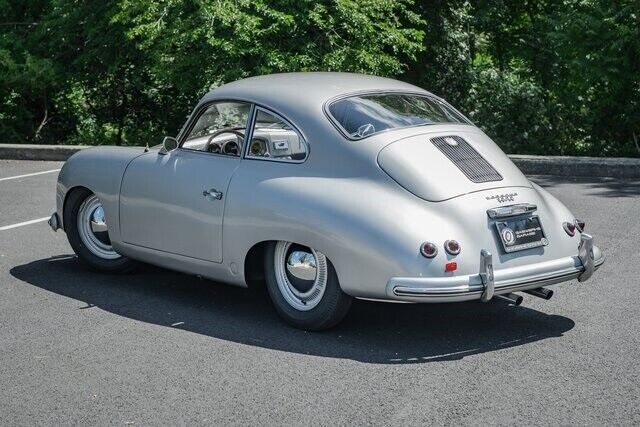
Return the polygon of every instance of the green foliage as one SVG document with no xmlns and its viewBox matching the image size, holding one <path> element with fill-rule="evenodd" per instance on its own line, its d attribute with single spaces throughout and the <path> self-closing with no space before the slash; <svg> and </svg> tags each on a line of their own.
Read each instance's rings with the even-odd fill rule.
<svg viewBox="0 0 640 427">
<path fill-rule="evenodd" d="M 547 153 L 564 154 L 563 150 L 558 150 L 557 141 L 553 139 L 553 131 L 548 119 L 548 112 L 543 99 L 543 90 L 532 80 L 523 78 L 520 74 L 513 70 L 502 71 L 487 65 L 478 67 L 472 81 L 468 99 L 468 113 L 471 119 L 482 127 L 490 135 L 495 136 L 505 152 L 527 154 L 542 154 Z"/>
<path fill-rule="evenodd" d="M 422 58 L 423 69 L 410 64 L 411 79 L 448 99 L 464 111 L 508 152 L 519 153 L 609 156 L 640 156 L 640 4 L 635 0 L 581 0 L 508 2 L 504 0 L 439 0 L 420 7 L 420 13 L 427 22 L 427 31 Z"/>
<path fill-rule="evenodd" d="M 548 18 L 553 29 L 548 34 L 546 43 L 559 57 L 550 89 L 564 105 L 572 107 L 566 113 L 567 118 L 575 125 L 575 131 L 587 152 L 596 155 L 639 155 L 640 149 L 633 141 L 633 137 L 640 139 L 640 3 L 636 1 L 618 1 L 590 0 L 570 4 L 565 11 L 555 13 Z"/>
<path fill-rule="evenodd" d="M 128 27 L 124 34 L 128 42 L 134 43 L 145 56 L 144 67 L 154 81 L 153 87 L 163 88 L 163 93 L 170 95 L 172 106 L 168 120 L 172 128 L 179 126 L 185 115 L 203 93 L 223 83 L 254 75 L 291 71 L 332 70 L 354 71 L 383 75 L 398 75 L 404 64 L 420 49 L 422 32 L 408 25 L 420 26 L 419 17 L 407 10 L 410 1 L 367 0 L 363 1 L 339 0 L 328 2 L 282 0 L 278 1 L 223 0 L 214 2 L 201 0 L 165 0 L 145 1 L 123 0 L 118 6 L 118 12 L 111 22 Z"/>
<path fill-rule="evenodd" d="M 0 15 L 10 26 L 0 26 L 0 134 L 5 141 L 23 140 L 24 135 L 31 135 L 32 140 L 39 140 L 42 136 L 42 131 L 50 117 L 48 110 L 49 104 L 49 94 L 55 84 L 55 75 L 52 71 L 52 63 L 48 59 L 40 57 L 31 51 L 28 36 L 38 21 L 42 7 L 41 2 L 35 1 L 17 2 L 15 6 L 6 0 L 0 0 Z"/>
<path fill-rule="evenodd" d="M 640 4 L 635 0 L 526 0 L 518 2 L 483 0 L 239 0 L 0 0 L 0 133 L 5 141 L 34 143 L 155 144 L 166 134 L 175 134 L 194 104 L 206 91 L 223 83 L 254 75 L 294 71 L 352 71 L 398 78 L 420 85 L 444 97 L 466 113 L 508 152 L 601 155 L 640 155 L 640 112 Z"/>
</svg>

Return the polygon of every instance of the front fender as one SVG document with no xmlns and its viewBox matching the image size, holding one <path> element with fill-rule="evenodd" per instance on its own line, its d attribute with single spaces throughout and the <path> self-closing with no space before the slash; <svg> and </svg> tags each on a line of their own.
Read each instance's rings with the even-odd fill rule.
<svg viewBox="0 0 640 427">
<path fill-rule="evenodd" d="M 56 191 L 56 210 L 61 220 L 61 224 L 64 225 L 64 204 L 67 196 L 72 189 L 80 187 L 86 188 L 98 196 L 102 202 L 111 240 L 120 241 L 119 224 L 119 196 L 121 181 L 127 166 L 134 158 L 144 153 L 144 148 L 124 147 L 93 147 L 78 152 L 70 157 L 63 166 L 59 174 Z"/>
</svg>

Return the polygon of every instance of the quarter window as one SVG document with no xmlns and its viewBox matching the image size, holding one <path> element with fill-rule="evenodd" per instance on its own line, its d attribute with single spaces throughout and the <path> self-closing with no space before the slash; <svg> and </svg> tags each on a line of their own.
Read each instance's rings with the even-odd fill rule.
<svg viewBox="0 0 640 427">
<path fill-rule="evenodd" d="M 295 162 L 300 162 L 305 160 L 307 156 L 307 145 L 302 137 L 289 123 L 277 116 L 260 108 L 257 108 L 251 136 L 251 140 L 248 147 L 246 157 L 248 158 Z"/>
<path fill-rule="evenodd" d="M 232 156 L 239 156 L 243 149 L 250 109 L 250 103 L 224 101 L 210 104 L 198 118 L 184 142 L 181 148 Z"/>
</svg>

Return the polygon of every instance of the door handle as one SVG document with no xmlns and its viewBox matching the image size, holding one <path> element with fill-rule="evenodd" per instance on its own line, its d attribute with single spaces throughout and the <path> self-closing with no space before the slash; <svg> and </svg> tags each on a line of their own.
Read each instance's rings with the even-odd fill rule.
<svg viewBox="0 0 640 427">
<path fill-rule="evenodd" d="M 203 194 L 204 197 L 210 197 L 216 200 L 221 200 L 223 195 L 223 193 L 219 191 L 214 188 L 212 188 L 208 190 L 204 190 L 202 194 Z"/>
</svg>

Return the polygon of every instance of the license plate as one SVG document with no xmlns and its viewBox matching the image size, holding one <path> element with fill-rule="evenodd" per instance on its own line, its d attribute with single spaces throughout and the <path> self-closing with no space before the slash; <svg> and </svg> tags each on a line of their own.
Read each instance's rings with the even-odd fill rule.
<svg viewBox="0 0 640 427">
<path fill-rule="evenodd" d="M 548 245 L 539 217 L 534 215 L 532 216 L 521 218 L 500 220 L 495 223 L 498 234 L 502 242 L 504 250 L 508 253 Z"/>
</svg>

